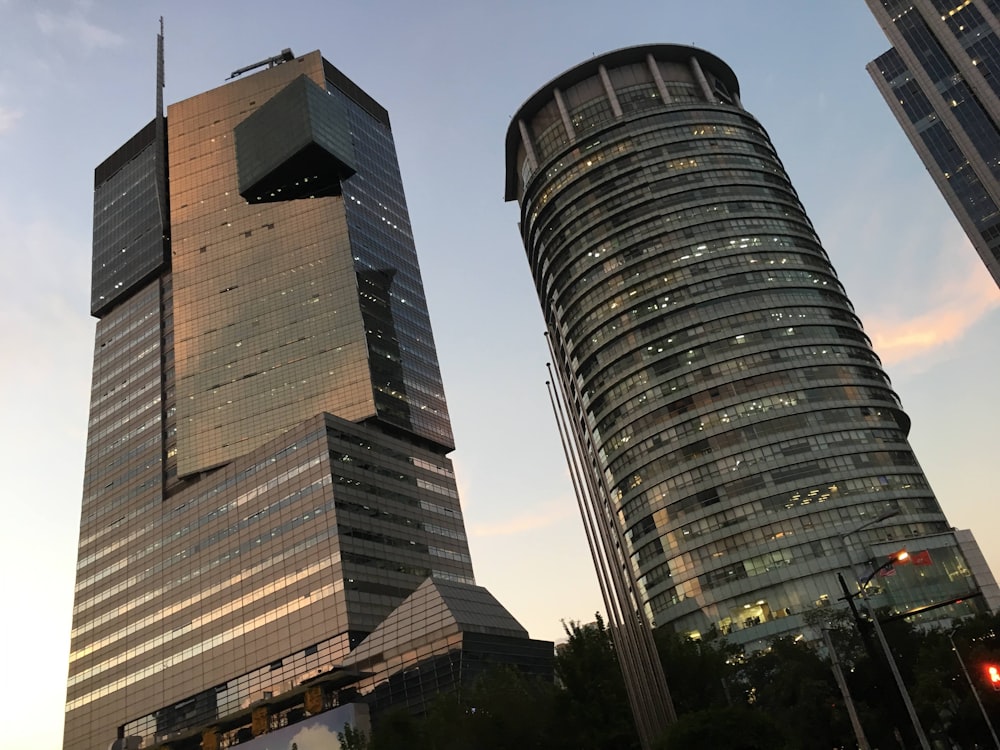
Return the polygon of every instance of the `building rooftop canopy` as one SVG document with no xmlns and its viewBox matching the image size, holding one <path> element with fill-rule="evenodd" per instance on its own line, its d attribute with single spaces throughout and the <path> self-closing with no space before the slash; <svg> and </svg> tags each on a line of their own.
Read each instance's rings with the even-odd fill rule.
<svg viewBox="0 0 1000 750">
<path fill-rule="evenodd" d="M 730 67 L 720 58 L 700 48 L 684 45 L 662 44 L 648 44 L 619 49 L 592 58 L 565 71 L 540 88 L 519 107 L 508 127 L 505 144 L 506 168 L 505 199 L 509 201 L 516 197 L 517 176 L 515 167 L 518 144 L 520 139 L 518 121 L 532 116 L 552 98 L 553 89 L 567 89 L 575 84 L 599 74 L 600 67 L 612 68 L 646 61 L 648 54 L 658 61 L 686 63 L 695 57 L 704 68 L 711 69 L 733 94 L 739 95 L 738 79 Z"/>
</svg>

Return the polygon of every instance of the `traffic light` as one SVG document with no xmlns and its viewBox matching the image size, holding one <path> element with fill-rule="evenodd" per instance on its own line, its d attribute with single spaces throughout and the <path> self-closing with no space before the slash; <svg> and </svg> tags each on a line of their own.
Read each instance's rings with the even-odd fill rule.
<svg viewBox="0 0 1000 750">
<path fill-rule="evenodd" d="M 997 665 L 991 664 L 987 666 L 987 672 L 989 680 L 993 690 L 1000 691 L 1000 669 Z"/>
</svg>

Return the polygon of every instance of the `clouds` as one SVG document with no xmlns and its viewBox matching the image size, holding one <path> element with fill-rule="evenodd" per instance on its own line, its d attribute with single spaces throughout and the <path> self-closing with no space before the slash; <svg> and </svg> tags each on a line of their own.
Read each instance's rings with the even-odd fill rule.
<svg viewBox="0 0 1000 750">
<path fill-rule="evenodd" d="M 869 317 L 868 322 L 875 349 L 887 365 L 926 358 L 961 339 L 968 330 L 989 312 L 1000 305 L 1000 292 L 990 276 L 981 268 L 972 268 L 968 275 L 945 283 L 930 302 L 927 310 L 913 317 Z"/>
<path fill-rule="evenodd" d="M 498 522 L 471 522 L 467 519 L 471 536 L 482 537 L 516 535 L 534 531 L 566 520 L 574 515 L 575 505 L 567 500 L 549 504 L 547 508 L 518 514 Z"/>
<path fill-rule="evenodd" d="M 336 750 L 342 747 L 336 734 L 324 726 L 312 725 L 296 733 L 292 740 L 292 744 L 299 750 Z"/>
<path fill-rule="evenodd" d="M 98 50 L 106 50 L 121 46 L 124 42 L 124 38 L 111 30 L 97 25 L 85 19 L 79 11 L 67 13 L 57 13 L 50 11 L 37 11 L 35 15 L 35 21 L 42 34 L 63 41 L 75 42 L 88 53 Z"/>
<path fill-rule="evenodd" d="M 895 305 L 883 301 L 871 307 L 865 316 L 865 326 L 872 339 L 874 348 L 886 365 L 906 364 L 910 369 L 921 369 L 949 354 L 970 329 L 1000 305 L 1000 291 L 960 228 L 956 224 L 947 226 L 938 236 L 937 253 L 920 263 L 900 255 L 896 260 L 909 268 L 901 268 L 898 277 L 903 282 L 916 281 L 915 274 L 919 273 L 933 279 L 932 284 L 922 284 L 923 294 L 898 297 Z"/>
<path fill-rule="evenodd" d="M 0 137 L 13 130 L 17 122 L 22 116 L 23 112 L 11 108 L 0 105 Z"/>
</svg>

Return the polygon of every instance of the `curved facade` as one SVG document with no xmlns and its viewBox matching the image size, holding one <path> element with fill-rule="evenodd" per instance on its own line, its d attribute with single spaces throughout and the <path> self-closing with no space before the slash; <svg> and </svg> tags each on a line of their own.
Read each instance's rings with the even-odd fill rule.
<svg viewBox="0 0 1000 750">
<path fill-rule="evenodd" d="M 565 399 L 600 517 L 609 520 L 604 554 L 631 573 L 618 595 L 644 611 L 651 622 L 694 635 L 720 631 L 743 643 L 799 629 L 804 611 L 836 602 L 840 595 L 835 573 L 854 561 L 900 548 L 931 551 L 932 564 L 914 574 L 901 568 L 891 605 L 910 610 L 917 600 L 940 602 L 975 587 L 907 440 L 909 422 L 764 128 L 741 105 L 738 80 L 726 63 L 701 50 L 669 44 L 624 49 L 588 60 L 545 85 L 520 108 L 507 133 L 506 199 L 520 202 L 522 236 L 545 317 Z M 842 541 L 845 533 L 888 512 L 897 514 L 885 522 Z"/>
</svg>

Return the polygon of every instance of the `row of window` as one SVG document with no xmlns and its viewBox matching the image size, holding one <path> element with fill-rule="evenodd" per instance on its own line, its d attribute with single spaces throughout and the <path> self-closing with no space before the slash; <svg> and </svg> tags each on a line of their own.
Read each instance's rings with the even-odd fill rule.
<svg viewBox="0 0 1000 750">
<path fill-rule="evenodd" d="M 763 132 L 758 123 L 749 115 L 713 108 L 693 108 L 686 110 L 676 110 L 657 115 L 644 117 L 636 123 L 630 125 L 620 141 L 605 141 L 600 138 L 582 145 L 573 153 L 574 157 L 584 156 L 593 163 L 604 161 L 611 155 L 632 151 L 632 139 L 645 137 L 684 141 L 694 137 L 709 135 L 714 136 L 721 134 L 712 128 L 730 125 L 739 127 L 741 135 L 752 137 Z M 529 195 L 522 198 L 521 203 L 525 227 L 535 220 L 529 217 L 528 211 L 533 208 L 536 214 L 554 195 L 589 168 L 585 161 L 574 159 L 575 164 L 566 159 L 558 162 L 546 169 L 540 193 L 535 197 Z M 558 119 L 554 125 L 562 125 Z"/>
<path fill-rule="evenodd" d="M 216 605 L 207 612 L 204 606 L 195 610 L 198 614 L 180 627 L 160 628 L 152 631 L 157 634 L 72 676 L 70 686 L 76 684 L 189 633 L 268 596 L 273 596 L 297 583 L 334 566 L 335 558 L 323 557 L 282 576 L 257 584 L 255 588 L 247 589 L 245 584 L 276 566 L 276 558 L 272 557 L 252 567 L 227 578 L 210 587 L 202 588 L 183 600 L 154 608 L 153 614 L 129 619 L 127 626 L 91 642 L 70 654 L 71 664 L 123 639 L 128 638 L 158 623 L 169 622 L 171 617 L 198 604 Z M 131 608 L 121 607 L 122 613 Z"/>
<path fill-rule="evenodd" d="M 590 228 L 622 207 L 631 208 L 652 202 L 673 208 L 680 204 L 706 200 L 711 196 L 735 196 L 752 197 L 773 189 L 764 185 L 778 186 L 770 195 L 802 208 L 791 185 L 779 175 L 776 165 L 758 157 L 771 155 L 762 142 L 727 139 L 696 144 L 642 147 L 633 140 L 627 156 L 599 162 L 587 157 L 583 163 L 590 168 L 585 177 L 576 180 L 545 206 L 522 231 L 529 240 L 563 243 L 580 229 Z"/>
<path fill-rule="evenodd" d="M 694 462 L 701 461 L 714 457 L 721 477 L 736 472 L 760 471 L 763 467 L 757 464 L 766 464 L 775 460 L 799 460 L 803 454 L 815 451 L 857 452 L 862 446 L 895 444 L 899 447 L 907 447 L 905 435 L 897 429 L 874 429 L 841 431 L 781 440 L 787 433 L 777 432 L 769 422 L 765 427 L 752 425 L 684 445 L 669 453 L 664 453 L 665 445 L 661 443 L 658 449 L 647 449 L 647 444 L 657 439 L 656 435 L 624 452 L 605 470 L 610 483 L 619 478 L 614 490 L 623 494 L 645 482 L 649 482 L 678 471 Z"/>
<path fill-rule="evenodd" d="M 674 476 L 628 498 L 616 497 L 620 505 L 620 515 L 625 524 L 630 524 L 632 519 L 671 504 L 670 495 L 679 495 L 674 502 L 702 504 L 709 501 L 709 497 L 699 497 L 701 491 L 719 498 L 723 495 L 729 498 L 805 481 L 820 481 L 824 478 L 880 467 L 905 470 L 918 464 L 909 449 L 888 451 L 870 451 L 860 454 L 832 457 L 798 463 L 782 468 L 741 477 L 738 473 L 733 473 L 738 478 L 683 496 L 681 492 L 702 483 L 719 482 L 719 473 L 693 471 Z"/>
<path fill-rule="evenodd" d="M 616 254 L 609 254 L 606 248 L 590 249 L 584 258 L 564 267 L 558 276 L 547 285 L 555 305 L 562 308 L 574 305 L 579 294 L 600 285 L 609 290 L 617 289 L 638 278 L 648 276 L 650 272 L 661 273 L 671 265 L 685 264 L 695 258 L 706 258 L 714 255 L 731 254 L 751 247 L 777 251 L 786 248 L 808 251 L 825 258 L 826 254 L 819 246 L 803 238 L 780 236 L 754 237 L 716 239 L 710 242 L 700 243 L 693 248 L 669 247 L 655 240 L 637 247 L 628 247 Z"/>
<path fill-rule="evenodd" d="M 665 231 L 656 227 L 640 224 L 624 229 L 596 244 L 576 243 L 557 252 L 547 253 L 540 259 L 532 260 L 533 270 L 540 284 L 551 293 L 556 288 L 552 279 L 569 279 L 597 271 L 607 273 L 644 255 L 655 254 L 661 256 L 663 264 L 697 264 L 707 248 L 734 249 L 743 245 L 749 237 L 764 235 L 793 237 L 796 248 L 825 255 L 811 226 L 800 221 L 788 221 L 774 217 L 737 219 L 729 217 L 721 220 L 714 219 L 703 224 Z"/>
<path fill-rule="evenodd" d="M 930 487 L 922 474 L 881 474 L 842 479 L 834 483 L 827 482 L 797 487 L 780 493 L 752 500 L 735 496 L 728 499 L 732 501 L 724 504 L 718 490 L 706 491 L 680 502 L 669 505 L 645 516 L 627 530 L 626 539 L 634 546 L 641 544 L 643 538 L 654 532 L 671 541 L 671 549 L 679 548 L 680 539 L 689 536 L 693 538 L 723 528 L 793 511 L 803 506 L 823 502 L 832 498 L 843 498 L 889 492 L 895 495 L 911 491 L 921 494 L 920 503 L 927 503 L 931 506 L 924 511 L 924 505 L 912 508 L 912 512 L 941 512 L 935 500 L 926 494 Z M 707 508 L 716 508 L 715 512 L 681 525 L 686 517 L 699 515 Z M 861 500 L 851 501 L 849 508 L 864 508 Z M 882 504 L 893 501 L 879 500 L 875 506 L 881 512 Z"/>
<path fill-rule="evenodd" d="M 168 537 L 156 538 L 143 547 L 84 578 L 77 577 L 76 592 L 84 590 L 95 583 L 126 567 L 133 569 L 145 558 L 183 539 L 192 539 L 190 546 L 181 549 L 159 563 L 130 578 L 131 583 L 137 583 L 176 562 L 186 559 L 211 548 L 230 537 L 241 537 L 253 525 L 265 520 L 271 514 L 293 505 L 324 485 L 330 484 L 330 477 L 325 477 L 260 507 L 251 514 L 240 519 L 206 537 L 197 536 L 200 529 L 248 504 L 251 499 L 273 491 L 283 484 L 292 480 L 320 463 L 321 457 L 316 457 L 306 463 L 298 466 L 254 490 L 183 527 L 175 530 Z M 148 524 L 147 529 L 157 528 L 158 524 Z M 100 559 L 104 555 L 98 554 L 94 559 Z"/>
<path fill-rule="evenodd" d="M 669 578 L 716 566 L 723 557 L 735 555 L 745 559 L 748 551 L 763 545 L 789 542 L 798 535 L 831 532 L 838 536 L 849 522 L 862 513 L 873 517 L 888 510 L 919 514 L 940 514 L 932 497 L 916 498 L 858 504 L 853 503 L 848 507 L 834 507 L 823 510 L 816 509 L 805 515 L 798 515 L 743 531 L 739 531 L 723 538 L 695 547 L 697 534 L 691 534 L 687 528 L 669 532 L 640 547 L 631 557 L 634 569 L 641 585 L 649 589 Z M 832 485 L 824 500 L 818 496 L 815 502 L 819 504 L 843 497 L 836 485 Z M 688 548 L 686 552 L 678 554 L 682 546 Z"/>
<path fill-rule="evenodd" d="M 653 455 L 663 455 L 664 450 L 673 445 L 673 451 L 667 455 L 680 464 L 719 453 L 727 453 L 750 446 L 759 446 L 765 441 L 776 442 L 793 434 L 809 431 L 813 433 L 847 425 L 872 428 L 884 427 L 897 432 L 898 425 L 892 411 L 872 412 L 870 416 L 863 417 L 857 408 L 842 408 L 789 414 L 770 419 L 763 425 L 754 423 L 677 445 L 657 431 L 643 441 L 631 444 L 623 450 L 610 465 L 602 453 L 603 462 L 609 475 L 609 482 L 631 463 Z M 790 445 L 787 450 L 789 456 L 796 455 L 796 449 Z M 898 431 L 901 441 L 905 439 L 905 433 Z"/>
<path fill-rule="evenodd" d="M 778 267 L 808 269 L 829 272 L 830 267 L 825 258 L 794 252 L 749 252 L 744 251 L 705 260 L 697 264 L 662 272 L 663 264 L 659 258 L 639 265 L 630 279 L 631 285 L 626 287 L 614 297 L 608 298 L 609 291 L 613 293 L 615 288 L 597 288 L 579 298 L 565 313 L 559 308 L 560 317 L 570 320 L 572 326 L 566 335 L 569 341 L 581 340 L 588 329 L 613 316 L 621 309 L 629 305 L 642 304 L 642 300 L 649 295 L 684 287 L 704 276 L 723 276 L 735 270 Z M 608 325 L 599 327 L 586 339 L 594 346 L 600 346 L 604 341 Z M 582 317 L 583 311 L 592 310 L 586 317 Z"/>
<path fill-rule="evenodd" d="M 789 362 L 789 357 L 781 355 L 784 347 L 768 353 L 779 355 L 767 357 L 769 366 L 762 372 L 735 380 L 722 387 L 702 382 L 702 390 L 678 397 L 674 391 L 663 391 L 659 394 L 651 393 L 675 400 L 657 408 L 655 414 L 649 410 L 654 399 L 646 391 L 616 406 L 604 415 L 597 424 L 597 432 L 604 434 L 617 428 L 644 411 L 646 422 L 629 430 L 627 434 L 632 435 L 644 428 L 645 424 L 663 419 L 676 417 L 694 409 L 698 409 L 738 396 L 764 392 L 780 387 L 810 384 L 805 367 L 778 367 L 777 362 Z M 851 340 L 851 336 L 837 336 L 838 329 L 828 326 L 800 326 L 787 329 L 768 330 L 755 333 L 740 334 L 730 339 L 732 347 L 739 347 L 744 341 L 748 350 L 769 342 L 795 336 L 805 339 L 828 339 L 839 338 Z M 662 381 L 662 374 L 669 374 L 695 362 L 714 352 L 726 351 L 719 347 L 706 346 L 688 350 L 656 361 L 651 368 L 655 382 Z M 888 386 L 887 379 L 876 372 L 862 376 L 867 380 L 875 380 Z M 850 382 L 854 378 L 847 378 L 841 373 L 832 375 L 833 379 Z"/>
<path fill-rule="evenodd" d="M 335 580 L 291 601 L 281 603 L 269 610 L 251 618 L 241 619 L 228 629 L 207 637 L 179 651 L 167 655 L 145 666 L 129 670 L 125 676 L 101 685 L 66 702 L 67 713 L 160 673 L 167 669 L 178 666 L 210 650 L 236 639 L 246 639 L 255 631 L 289 616 L 307 607 L 313 607 L 344 588 L 343 580 Z"/>
<path fill-rule="evenodd" d="M 652 364 L 647 366 L 653 381 L 661 381 L 667 376 L 683 376 L 685 370 L 694 367 L 701 369 L 705 364 L 734 359 L 765 349 L 772 349 L 777 352 L 790 347 L 780 346 L 781 342 L 791 344 L 790 338 L 795 336 L 795 343 L 800 343 L 799 349 L 806 349 L 815 344 L 832 347 L 838 344 L 853 344 L 868 345 L 867 338 L 859 330 L 837 326 L 801 326 L 793 329 L 774 329 L 738 335 L 726 340 L 664 356 L 657 351 L 639 350 L 638 356 L 626 358 L 602 371 L 589 385 L 591 392 L 596 391 L 607 383 L 617 383 L 633 372 L 636 363 L 628 360 L 651 360 Z M 603 418 L 597 429 L 602 433 L 618 427 L 618 419 Z M 635 433 L 625 430 L 614 436 L 613 440 L 620 441 L 620 436 L 629 437 Z M 625 406 L 619 416 L 627 417 L 635 410 Z M 777 361 L 788 358 L 775 354 L 770 359 Z M 641 357 L 642 352 L 650 356 Z"/>
<path fill-rule="evenodd" d="M 825 358 L 832 362 L 838 359 L 848 359 L 873 365 L 878 374 L 869 373 L 865 377 L 880 379 L 888 384 L 888 379 L 878 368 L 879 362 L 870 350 L 859 347 L 826 345 L 802 347 L 786 347 L 762 351 L 750 346 L 743 346 L 737 350 L 737 358 L 727 358 L 668 379 L 662 379 L 671 369 L 669 362 L 659 363 L 666 344 L 672 344 L 682 333 L 633 351 L 640 356 L 630 358 L 631 364 L 642 361 L 655 363 L 622 378 L 604 392 L 583 391 L 583 398 L 589 412 L 600 418 L 603 412 L 637 390 L 641 392 L 649 391 L 649 396 L 660 397 L 694 386 L 703 388 L 722 378 L 729 380 L 747 376 L 759 369 L 785 368 L 785 362 L 795 362 L 799 356 L 812 360 Z M 774 301 L 786 302 L 798 300 L 815 301 L 807 297 L 814 292 L 806 291 L 801 294 L 784 295 L 784 299 Z M 717 359 L 717 355 L 730 351 L 731 347 L 724 347 L 715 353 L 709 353 L 702 347 L 697 348 L 703 353 L 697 359 Z M 727 300 L 729 309 L 738 309 L 741 298 Z M 655 328 L 668 330 L 670 326 L 654 320 Z M 736 344 L 736 336 L 729 336 L 724 342 Z M 769 295 L 760 295 L 765 303 Z M 819 363 L 809 362 L 812 367 Z"/>
<path fill-rule="evenodd" d="M 583 391 L 594 413 L 602 412 L 604 400 L 614 402 L 628 391 L 622 389 L 623 380 L 616 380 L 604 393 L 596 389 L 617 375 L 627 372 L 638 364 L 655 363 L 650 366 L 660 377 L 697 359 L 714 359 L 736 350 L 739 356 L 768 341 L 784 341 L 789 337 L 814 335 L 830 327 L 818 324 L 833 323 L 840 329 L 845 323 L 860 332 L 860 323 L 853 313 L 834 305 L 824 290 L 793 289 L 724 297 L 674 314 L 651 318 L 639 325 L 627 327 L 616 334 L 620 339 L 582 362 L 581 377 L 587 378 L 597 366 L 607 368 Z M 786 307 L 803 301 L 809 306 Z M 577 359 L 582 359 L 583 351 L 576 351 Z"/>
<path fill-rule="evenodd" d="M 842 543 L 828 539 L 796 546 L 777 552 L 766 553 L 746 560 L 740 565 L 721 569 L 681 583 L 650 598 L 646 605 L 647 611 L 660 612 L 689 598 L 696 598 L 709 591 L 751 577 L 761 575 L 786 566 L 829 557 L 839 559 L 843 553 Z M 914 535 L 937 534 L 948 530 L 947 522 L 918 522 L 907 527 L 908 532 Z M 834 564 L 824 562 L 823 567 Z"/>
</svg>

